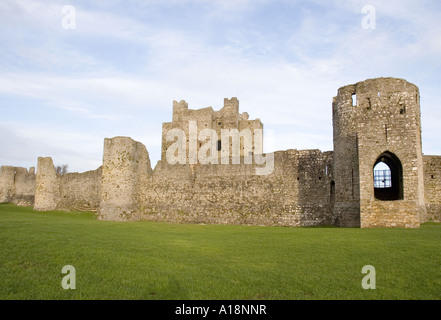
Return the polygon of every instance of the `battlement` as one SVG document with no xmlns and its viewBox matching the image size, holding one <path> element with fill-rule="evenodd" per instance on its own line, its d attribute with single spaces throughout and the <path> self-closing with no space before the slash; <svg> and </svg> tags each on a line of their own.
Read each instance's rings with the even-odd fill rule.
<svg viewBox="0 0 441 320">
<path fill-rule="evenodd" d="M 178 102 L 175 100 L 173 102 L 173 111 L 176 110 L 181 110 L 188 109 L 188 103 L 184 100 L 180 100 L 182 101 Z"/>
<path fill-rule="evenodd" d="M 224 110 L 224 112 L 229 112 L 233 114 L 238 114 L 239 112 L 239 100 L 235 97 L 230 98 L 232 99 L 224 98 L 224 106 L 222 110 Z"/>
<path fill-rule="evenodd" d="M 190 118 L 194 119 L 201 118 L 210 118 L 214 121 L 215 119 L 224 118 L 237 118 L 241 120 L 248 120 L 248 113 L 239 114 L 239 100 L 235 97 L 230 98 L 232 99 L 224 98 L 224 105 L 219 111 L 215 111 L 211 106 L 203 108 L 195 109 L 189 109 L 189 104 L 184 100 L 179 101 L 181 102 L 173 101 L 173 113 L 172 122 L 176 123 L 184 121 Z"/>
</svg>

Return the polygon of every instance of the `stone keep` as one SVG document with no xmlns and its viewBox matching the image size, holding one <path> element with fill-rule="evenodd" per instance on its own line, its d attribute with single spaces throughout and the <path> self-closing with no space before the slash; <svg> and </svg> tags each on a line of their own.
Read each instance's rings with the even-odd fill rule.
<svg viewBox="0 0 441 320">
<path fill-rule="evenodd" d="M 222 135 L 222 129 L 237 129 L 238 131 L 249 130 L 252 137 L 252 142 L 255 139 L 254 134 L 254 129 L 263 129 L 263 125 L 260 119 L 251 120 L 246 112 L 239 114 L 239 100 L 235 97 L 229 99 L 225 98 L 223 108 L 218 111 L 214 111 L 212 107 L 208 107 L 194 110 L 188 108 L 188 103 L 183 100 L 179 102 L 173 101 L 173 111 L 172 122 L 163 123 L 162 130 L 162 142 L 161 161 L 166 162 L 166 154 L 167 150 L 173 142 L 167 140 L 167 134 L 170 130 L 175 129 L 183 130 L 187 139 L 183 143 L 187 149 L 186 163 L 190 163 L 189 156 L 189 151 L 191 142 L 191 130 L 189 126 L 191 120 L 196 126 L 196 136 L 197 138 L 203 129 L 211 129 L 215 131 L 220 142 Z M 243 138 L 240 143 L 240 156 L 243 157 L 255 152 L 253 144 L 249 150 L 245 150 Z M 231 157 L 233 147 L 230 141 L 228 148 Z M 218 157 L 221 157 L 221 144 L 218 147 Z M 198 151 L 202 144 L 199 140 L 196 145 Z M 226 146 L 222 146 L 224 149 Z"/>
<path fill-rule="evenodd" d="M 333 102 L 335 185 L 336 189 L 334 215 L 342 226 L 378 227 L 419 227 L 420 218 L 425 217 L 423 161 L 421 138 L 421 123 L 418 87 L 404 80 L 392 78 L 381 78 L 368 80 L 340 88 Z M 387 188 L 374 188 L 374 167 L 378 162 L 383 162 L 390 167 L 391 175 L 390 181 L 392 186 Z"/>
</svg>

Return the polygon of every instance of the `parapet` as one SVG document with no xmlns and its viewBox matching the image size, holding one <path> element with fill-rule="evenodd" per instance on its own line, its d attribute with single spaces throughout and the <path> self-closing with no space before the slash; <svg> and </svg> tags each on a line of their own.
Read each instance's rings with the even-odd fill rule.
<svg viewBox="0 0 441 320">
<path fill-rule="evenodd" d="M 335 108 L 342 109 L 353 107 L 360 107 L 362 106 L 369 110 L 371 110 L 385 101 L 394 100 L 398 101 L 391 101 L 401 104 L 405 104 L 405 99 L 412 100 L 419 104 L 419 90 L 417 86 L 403 79 L 389 77 L 385 78 L 368 79 L 354 84 L 344 86 L 338 89 L 338 94 L 333 99 L 334 112 Z"/>
<path fill-rule="evenodd" d="M 175 99 L 173 102 L 173 121 L 180 121 L 178 120 L 182 119 L 182 115 L 184 114 L 185 110 L 188 110 L 188 103 L 184 100 L 179 101 L 181 102 L 177 102 Z"/>
<path fill-rule="evenodd" d="M 231 98 L 232 99 L 224 98 L 224 108 L 229 110 L 230 112 L 237 113 L 239 112 L 239 101 L 236 96 Z"/>
</svg>

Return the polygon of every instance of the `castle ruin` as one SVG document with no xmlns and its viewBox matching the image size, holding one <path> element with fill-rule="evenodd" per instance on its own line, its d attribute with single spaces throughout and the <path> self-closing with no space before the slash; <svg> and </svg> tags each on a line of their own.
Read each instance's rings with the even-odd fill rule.
<svg viewBox="0 0 441 320">
<path fill-rule="evenodd" d="M 37 171 L 2 165 L 0 173 L 0 203 L 9 202 L 32 207 L 36 210 L 95 210 L 100 220 L 132 221 L 142 220 L 184 223 L 240 224 L 286 226 L 311 226 L 332 225 L 346 227 L 397 227 L 416 228 L 426 221 L 441 222 L 441 156 L 427 156 L 422 154 L 419 88 L 400 78 L 377 78 L 342 87 L 332 101 L 334 151 L 292 149 L 266 154 L 256 142 L 261 138 L 263 126 L 259 119 L 250 120 L 247 113 L 239 113 L 239 102 L 236 98 L 225 99 L 223 108 L 216 112 L 210 107 L 191 111 L 185 101 L 173 102 L 173 122 L 163 123 L 161 159 L 152 170 L 146 146 L 127 137 L 116 137 L 104 140 L 103 165 L 96 170 L 80 173 L 58 174 L 51 158 L 38 158 Z M 378 163 L 386 165 L 389 170 L 375 170 Z M 183 132 L 182 137 L 177 136 L 176 132 Z"/>
</svg>

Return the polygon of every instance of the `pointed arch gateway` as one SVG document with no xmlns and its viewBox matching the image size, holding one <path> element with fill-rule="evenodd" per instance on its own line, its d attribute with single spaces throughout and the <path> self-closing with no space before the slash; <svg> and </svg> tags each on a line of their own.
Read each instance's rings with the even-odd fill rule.
<svg viewBox="0 0 441 320">
<path fill-rule="evenodd" d="M 396 155 L 388 151 L 386 151 L 379 156 L 376 161 L 373 168 L 374 184 L 374 195 L 376 199 L 384 201 L 403 200 L 403 173 L 401 161 L 399 159 Z"/>
</svg>

